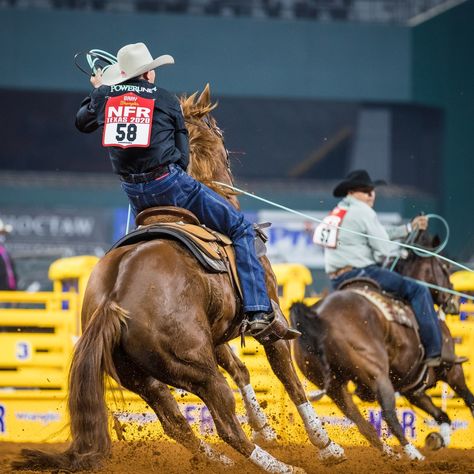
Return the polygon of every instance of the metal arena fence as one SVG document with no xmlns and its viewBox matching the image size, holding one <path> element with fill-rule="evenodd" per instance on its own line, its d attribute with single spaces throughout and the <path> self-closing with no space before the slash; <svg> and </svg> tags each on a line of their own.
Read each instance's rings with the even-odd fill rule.
<svg viewBox="0 0 474 474">
<path fill-rule="evenodd" d="M 66 407 L 68 371 L 73 348 L 80 333 L 80 314 L 82 298 L 90 273 L 97 260 L 95 256 L 63 258 L 50 265 L 49 274 L 54 291 L 33 293 L 23 292 L 0 292 L 0 441 L 19 442 L 56 442 L 68 440 L 69 435 Z M 233 349 L 250 370 L 252 384 L 283 444 L 305 443 L 305 433 L 294 408 L 282 386 L 270 370 L 263 349 L 253 338 L 249 338 L 242 349 L 238 340 L 230 342 Z M 125 390 L 119 397 L 117 385 L 111 381 L 108 391 L 111 428 L 116 428 L 117 436 L 131 440 L 162 436 L 163 432 L 155 414 L 135 395 Z M 432 391 L 433 398 L 455 419 L 451 446 L 459 448 L 472 448 L 474 444 L 474 423 L 468 409 L 442 383 Z M 282 309 L 287 313 L 291 303 L 304 298 L 306 287 L 313 281 L 308 268 L 298 264 L 280 264 L 274 266 L 280 289 Z M 338 410 L 326 396 L 314 405 L 333 439 L 347 445 L 362 445 L 364 441 L 356 429 Z M 195 396 L 175 389 L 175 394 L 184 415 L 200 434 L 212 440 L 217 439 L 212 418 L 204 404 Z M 399 397 L 397 401 L 397 412 L 408 439 L 421 446 L 427 434 L 436 426 L 428 416 Z M 464 304 L 462 308 L 463 318 L 448 315 L 448 323 L 456 342 L 457 355 L 471 356 L 474 345 L 474 304 Z M 365 415 L 381 434 L 385 430 L 379 406 L 358 402 Z M 474 365 L 471 360 L 464 367 L 468 385 L 474 387 Z M 230 383 L 236 393 L 238 414 L 245 423 L 244 407 L 236 386 Z M 457 283 L 463 291 L 468 291 L 463 283 L 465 279 L 458 271 Z M 316 386 L 304 381 L 307 392 L 316 391 Z M 307 304 L 313 302 L 318 298 L 306 299 Z"/>
</svg>

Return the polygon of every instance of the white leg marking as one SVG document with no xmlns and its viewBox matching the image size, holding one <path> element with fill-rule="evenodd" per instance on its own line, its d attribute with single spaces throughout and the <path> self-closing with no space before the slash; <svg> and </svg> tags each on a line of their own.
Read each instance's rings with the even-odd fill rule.
<svg viewBox="0 0 474 474">
<path fill-rule="evenodd" d="M 321 449 L 329 443 L 329 438 L 319 418 L 315 412 L 313 407 L 310 402 L 305 402 L 307 403 L 302 404 L 297 407 L 299 413 L 304 423 L 307 432 L 311 442 L 316 446 Z"/>
<path fill-rule="evenodd" d="M 334 442 L 330 441 L 329 437 L 314 409 L 310 402 L 303 403 L 297 407 L 299 413 L 303 421 L 310 440 L 314 445 L 320 449 L 320 453 L 319 455 L 320 459 L 325 461 L 336 460 L 341 460 L 345 457 L 343 448 Z"/>
<path fill-rule="evenodd" d="M 406 455 L 410 460 L 423 461 L 425 458 L 417 449 L 416 447 L 409 443 L 403 447 L 403 449 Z"/>
<path fill-rule="evenodd" d="M 249 460 L 262 469 L 267 472 L 274 474 L 290 474 L 294 473 L 297 468 L 295 469 L 291 466 L 284 463 L 278 460 L 255 444 L 255 448 L 249 458 Z M 304 473 L 303 469 L 302 471 L 297 471 Z"/>
<path fill-rule="evenodd" d="M 256 396 L 255 392 L 252 386 L 249 384 L 244 387 L 241 391 L 242 396 L 245 406 L 250 424 L 253 428 L 257 430 L 261 430 L 267 423 L 267 419 L 266 415 L 261 408 Z"/>
<path fill-rule="evenodd" d="M 383 455 L 391 459 L 397 460 L 400 459 L 400 455 L 393 450 L 390 446 L 385 443 L 382 443 L 382 451 Z"/>
<path fill-rule="evenodd" d="M 333 441 L 331 441 L 328 446 L 324 448 L 319 451 L 319 459 L 323 462 L 329 464 L 333 464 L 344 461 L 346 459 L 344 449 L 339 445 Z"/>
<path fill-rule="evenodd" d="M 208 444 L 201 440 L 200 441 L 200 447 L 199 449 L 209 460 L 220 463 L 226 466 L 232 466 L 235 464 L 234 461 L 225 455 L 217 452 Z"/>
<path fill-rule="evenodd" d="M 450 424 L 446 423 L 442 423 L 440 426 L 440 430 L 439 432 L 440 434 L 443 439 L 444 445 L 445 447 L 449 446 L 450 442 L 451 432 L 451 428 Z"/>
<path fill-rule="evenodd" d="M 277 435 L 273 428 L 268 424 L 268 420 L 266 415 L 262 409 L 256 397 L 255 391 L 251 385 L 246 385 L 241 391 L 248 418 L 249 423 L 253 431 L 253 438 L 254 442 L 270 443 L 276 441 Z"/>
</svg>

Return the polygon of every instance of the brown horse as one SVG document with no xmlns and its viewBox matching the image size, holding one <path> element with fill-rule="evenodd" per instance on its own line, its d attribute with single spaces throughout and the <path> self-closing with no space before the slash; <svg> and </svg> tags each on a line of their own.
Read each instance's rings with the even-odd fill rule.
<svg viewBox="0 0 474 474">
<path fill-rule="evenodd" d="M 414 329 L 387 320 L 383 315 L 379 306 L 349 287 L 334 292 L 311 307 L 298 302 L 290 310 L 292 325 L 302 332 L 302 336 L 294 343 L 294 354 L 297 364 L 307 378 L 325 391 L 347 417 L 355 423 L 360 431 L 372 445 L 389 455 L 394 454 L 379 438 L 375 429 L 359 412 L 347 387 L 349 380 L 357 384 L 356 394 L 365 401 L 378 401 L 382 409 L 382 415 L 389 428 L 404 448 L 405 453 L 411 460 L 422 460 L 423 456 L 407 440 L 395 412 L 395 392 L 401 393 L 414 405 L 429 413 L 440 426 L 440 436 L 445 446 L 449 443 L 451 421 L 447 414 L 435 406 L 425 390 L 435 385 L 438 380 L 446 382 L 464 401 L 474 415 L 474 398 L 466 384 L 461 364 L 428 369 L 417 385 L 424 368 L 421 362 L 423 354 L 418 337 Z M 423 258 L 413 253 L 397 267 L 401 274 L 436 284 L 442 287 L 451 288 L 447 266 L 435 257 Z M 447 312 L 452 312 L 456 306 L 449 294 L 436 291 L 433 295 L 435 302 Z M 454 356 L 454 343 L 446 324 L 442 320 L 443 349 Z M 418 243 L 428 248 L 428 241 L 425 234 Z M 388 295 L 384 297 L 386 304 L 395 304 Z"/>
<path fill-rule="evenodd" d="M 248 384 L 248 374 L 225 343 L 238 334 L 238 325 L 234 321 L 240 304 L 228 275 L 207 273 L 192 255 L 176 241 L 161 239 L 116 248 L 99 261 L 91 275 L 84 298 L 82 314 L 83 333 L 75 348 L 70 373 L 68 406 L 71 422 L 72 443 L 66 452 L 58 454 L 30 451 L 23 451 L 24 459 L 14 467 L 43 469 L 50 467 L 74 471 L 94 468 L 109 454 L 111 446 L 108 424 L 107 408 L 104 398 L 105 374 L 112 376 L 118 383 L 141 396 L 156 413 L 166 433 L 196 455 L 202 455 L 229 464 L 229 459 L 214 452 L 194 435 L 171 393 L 168 384 L 198 395 L 210 410 L 220 437 L 252 462 L 267 472 L 280 473 L 303 472 L 276 459 L 247 438 L 236 417 L 234 396 L 226 380 L 218 368 L 218 362 L 229 371 L 247 397 L 246 405 L 255 404 L 254 395 L 244 390 Z M 211 101 L 207 87 L 198 99 L 195 95 L 181 100 L 190 135 L 191 160 L 189 170 L 195 178 L 212 187 L 237 205 L 236 196 L 214 185 L 213 180 L 233 183 L 222 135 L 210 113 L 215 106 Z M 319 449 L 320 460 L 336 462 L 344 459 L 344 451 L 328 437 L 305 394 L 293 366 L 288 341 L 279 340 L 264 346 L 271 367 L 285 387 L 303 419 L 309 438 Z M 267 259 L 263 258 L 269 297 L 278 302 L 276 279 Z"/>
</svg>

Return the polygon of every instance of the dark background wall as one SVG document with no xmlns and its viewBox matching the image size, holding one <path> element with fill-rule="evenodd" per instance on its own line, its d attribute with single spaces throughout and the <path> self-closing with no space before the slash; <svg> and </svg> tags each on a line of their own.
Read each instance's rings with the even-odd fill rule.
<svg viewBox="0 0 474 474">
<path fill-rule="evenodd" d="M 198 90 L 210 81 L 216 94 L 228 96 L 320 98 L 343 100 L 379 100 L 404 101 L 410 98 L 410 31 L 403 27 L 344 23 L 327 24 L 310 21 L 272 21 L 247 18 L 216 18 L 165 14 L 109 13 L 69 11 L 2 9 L 1 14 L 0 43 L 12 46 L 4 49 L 0 88 L 11 88 L 86 91 L 90 88 L 87 79 L 73 67 L 73 53 L 97 47 L 114 53 L 123 44 L 144 41 L 155 55 L 168 53 L 175 57 L 176 65 L 159 70 L 159 79 L 163 86 L 177 92 Z"/>
<path fill-rule="evenodd" d="M 390 150 L 385 155 L 376 147 L 379 137 L 365 137 L 363 153 L 366 168 L 376 171 L 372 158 L 387 161 L 387 174 L 378 176 L 395 184 L 412 186 L 435 195 L 439 187 L 438 174 L 441 168 L 441 139 L 443 128 L 442 112 L 437 109 L 407 105 L 381 104 L 375 105 L 353 102 L 340 102 L 296 99 L 215 97 L 219 104 L 215 114 L 219 124 L 225 130 L 226 145 L 231 152 L 234 175 L 240 179 L 292 179 L 337 180 L 355 165 L 352 158 L 358 137 L 362 115 L 368 111 L 383 111 L 389 118 L 384 130 Z M 0 164 L 0 169 L 12 169 L 30 171 L 108 173 L 111 169 L 106 150 L 100 147 L 99 134 L 81 134 L 74 126 L 75 114 L 83 98 L 83 93 L 22 90 L 20 103 L 16 91 L 0 90 L 0 101 L 9 114 L 3 130 L 7 138 L 0 153 L 5 158 Z M 428 168 L 433 171 L 428 175 L 422 171 Z"/>
<path fill-rule="evenodd" d="M 299 164 L 307 163 L 306 171 L 297 175 L 296 179 L 322 179 L 329 182 L 342 176 L 356 163 L 364 163 L 396 184 L 429 193 L 418 197 L 421 203 L 431 203 L 431 208 L 397 205 L 408 216 L 420 211 L 440 210 L 453 226 L 451 252 L 467 259 L 474 250 L 474 222 L 466 214 L 466 209 L 472 209 L 471 180 L 474 175 L 472 131 L 474 73 L 470 49 L 474 41 L 474 2 L 468 1 L 418 26 L 410 27 L 361 24 L 231 18 L 217 18 L 155 14 L 139 14 L 1 9 L 0 41 L 5 45 L 0 76 L 1 128 L 7 132 L 0 154 L 0 170 L 30 170 L 108 172 L 109 165 L 96 136 L 81 136 L 74 130 L 73 115 L 82 97 L 89 89 L 88 79 L 74 68 L 72 58 L 76 51 L 99 48 L 114 52 L 124 43 L 145 41 L 155 55 L 169 53 L 175 56 L 177 65 L 157 70 L 160 84 L 178 93 L 200 89 L 210 80 L 215 95 L 221 102 L 216 115 L 226 132 L 229 148 L 247 153 L 236 157 L 234 169 L 242 180 L 273 178 L 285 182 Z M 328 141 L 344 129 L 350 130 L 346 138 L 319 159 L 313 159 Z M 316 194 L 295 193 L 294 200 L 317 207 Z M 326 198 L 331 194 L 329 185 L 320 188 Z M 391 199 L 403 199 L 403 190 Z"/>
<path fill-rule="evenodd" d="M 459 249 L 461 257 L 468 258 L 474 252 L 474 222 L 472 215 L 474 202 L 473 191 L 474 167 L 474 64 L 472 50 L 474 42 L 474 1 L 468 1 L 427 22 L 412 29 L 413 102 L 439 107 L 445 111 L 445 131 L 444 135 L 442 181 L 439 192 L 442 204 L 441 212 L 448 217 L 453 228 L 452 248 Z"/>
</svg>

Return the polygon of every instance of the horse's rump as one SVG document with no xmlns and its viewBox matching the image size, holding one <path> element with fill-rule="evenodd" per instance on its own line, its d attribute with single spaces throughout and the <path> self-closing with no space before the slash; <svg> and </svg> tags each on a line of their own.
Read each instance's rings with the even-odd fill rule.
<svg viewBox="0 0 474 474">
<path fill-rule="evenodd" d="M 313 311 L 314 315 L 306 320 L 301 327 L 302 331 L 307 331 L 309 326 L 314 326 L 316 321 L 318 329 L 322 334 L 318 336 L 319 352 L 324 351 L 325 357 L 328 362 L 328 367 L 350 380 L 358 379 L 361 384 L 364 378 L 370 378 L 371 374 L 381 371 L 388 374 L 390 367 L 390 376 L 395 386 L 400 387 L 411 382 L 417 375 L 406 371 L 409 359 L 418 360 L 420 351 L 419 346 L 419 337 L 413 329 L 397 323 L 388 321 L 378 306 L 365 295 L 352 290 L 347 289 L 332 293 L 321 301 Z M 377 298 L 385 298 L 390 302 L 390 297 L 380 294 Z M 365 372 L 365 376 L 361 377 L 361 372 Z"/>
<path fill-rule="evenodd" d="M 85 327 L 90 316 L 104 294 L 133 316 L 129 322 L 124 336 L 136 330 L 145 338 L 154 331 L 172 335 L 179 341 L 182 331 L 200 333 L 198 328 L 193 329 L 191 322 L 197 314 L 201 315 L 199 319 L 199 328 L 206 328 L 215 340 L 220 338 L 227 328 L 224 323 L 215 322 L 228 317 L 227 325 L 237 311 L 237 301 L 233 286 L 227 274 L 212 274 L 206 271 L 193 255 L 178 242 L 166 239 L 158 239 L 117 248 L 109 252 L 96 266 L 92 272 L 84 300 L 83 315 L 83 327 Z M 203 318 L 202 313 L 208 313 L 208 317 Z"/>
</svg>

